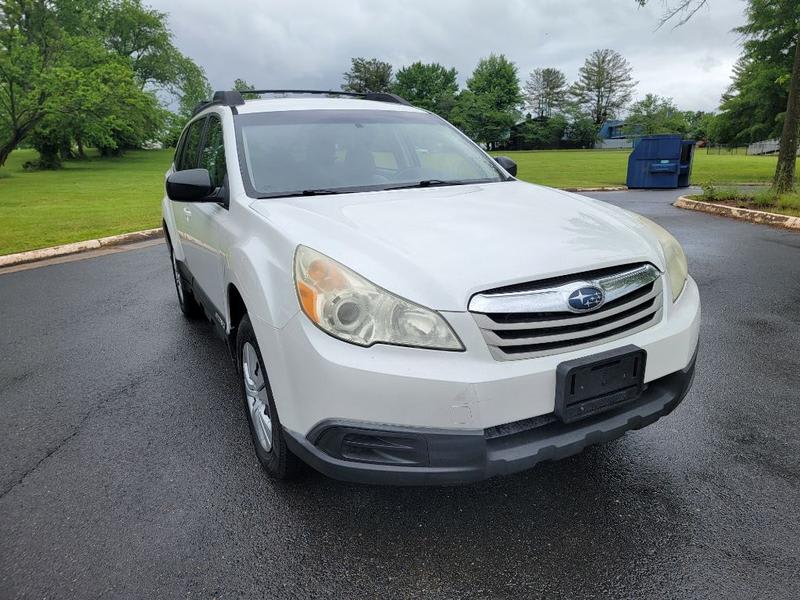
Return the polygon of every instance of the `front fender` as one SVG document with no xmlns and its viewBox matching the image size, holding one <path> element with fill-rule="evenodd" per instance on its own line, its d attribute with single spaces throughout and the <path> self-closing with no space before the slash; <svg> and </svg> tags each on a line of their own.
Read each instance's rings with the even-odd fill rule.
<svg viewBox="0 0 800 600">
<path fill-rule="evenodd" d="M 299 303 L 296 295 L 293 276 L 293 266 L 294 246 L 284 239 L 273 239 L 273 243 L 268 246 L 260 236 L 250 236 L 241 243 L 231 248 L 229 259 L 229 280 L 238 290 L 251 317 L 257 318 L 271 327 L 281 329 L 299 310 Z M 230 302 L 228 302 L 227 313 L 228 323 L 231 323 Z"/>
</svg>

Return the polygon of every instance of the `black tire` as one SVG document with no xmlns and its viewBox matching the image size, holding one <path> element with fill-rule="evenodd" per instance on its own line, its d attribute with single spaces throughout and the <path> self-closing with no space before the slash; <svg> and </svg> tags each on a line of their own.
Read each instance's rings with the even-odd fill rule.
<svg viewBox="0 0 800 600">
<path fill-rule="evenodd" d="M 244 409 L 247 416 L 251 437 L 257 457 L 262 466 L 269 476 L 275 479 L 286 480 L 292 479 L 302 471 L 302 462 L 287 446 L 266 371 L 263 367 L 264 363 L 249 316 L 245 315 L 238 326 L 236 339 L 237 365 Z M 267 450 L 259 439 L 251 410 L 250 400 L 245 382 L 245 362 L 244 353 L 246 343 L 255 351 L 262 374 L 267 410 L 264 414 L 268 415 L 271 421 L 271 430 L 272 434 L 271 447 Z"/>
<path fill-rule="evenodd" d="M 192 292 L 185 287 L 179 273 L 176 260 L 170 238 L 166 234 L 166 240 L 169 250 L 173 276 L 180 308 L 185 317 L 189 319 L 196 319 L 204 315 L 202 308 L 195 298 Z"/>
</svg>

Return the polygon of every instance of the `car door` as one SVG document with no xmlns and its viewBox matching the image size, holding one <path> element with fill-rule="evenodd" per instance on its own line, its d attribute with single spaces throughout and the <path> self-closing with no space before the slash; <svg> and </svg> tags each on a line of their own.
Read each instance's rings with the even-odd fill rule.
<svg viewBox="0 0 800 600">
<path fill-rule="evenodd" d="M 192 217 L 197 205 L 196 203 L 171 201 L 173 216 L 184 257 L 185 264 L 195 277 L 195 255 L 197 251 L 197 242 L 194 231 Z M 179 145 L 179 150 L 176 155 L 174 170 L 178 171 L 197 168 L 202 137 L 206 122 L 205 117 L 192 122 L 186 130 Z"/>
<path fill-rule="evenodd" d="M 215 310 L 215 318 L 223 324 L 222 317 L 224 313 L 225 297 L 224 272 L 231 224 L 227 204 L 227 172 L 222 121 L 218 115 L 212 113 L 207 119 L 200 145 L 198 167 L 208 170 L 212 184 L 218 189 L 221 202 L 190 203 L 191 214 L 189 219 L 193 240 L 190 268 L 201 290 L 201 296 L 210 301 L 210 308 Z"/>
</svg>

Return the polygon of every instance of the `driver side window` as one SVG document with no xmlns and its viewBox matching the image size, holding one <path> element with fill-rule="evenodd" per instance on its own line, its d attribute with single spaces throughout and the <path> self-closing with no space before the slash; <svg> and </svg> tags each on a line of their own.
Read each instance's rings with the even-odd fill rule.
<svg viewBox="0 0 800 600">
<path fill-rule="evenodd" d="M 196 168 L 200 139 L 205 119 L 199 119 L 190 125 L 185 134 L 185 138 L 179 156 L 176 160 L 175 169 L 178 171 Z"/>
<path fill-rule="evenodd" d="M 208 170 L 212 183 L 216 187 L 220 187 L 224 182 L 226 171 L 226 166 L 223 137 L 223 131 L 221 122 L 219 118 L 215 116 L 210 116 L 208 124 L 204 144 L 200 154 L 200 168 L 204 168 Z"/>
</svg>

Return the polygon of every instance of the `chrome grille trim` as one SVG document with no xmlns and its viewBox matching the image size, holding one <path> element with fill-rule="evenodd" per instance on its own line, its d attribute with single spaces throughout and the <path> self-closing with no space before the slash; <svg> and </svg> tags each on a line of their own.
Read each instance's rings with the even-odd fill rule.
<svg viewBox="0 0 800 600">
<path fill-rule="evenodd" d="M 658 279 L 661 273 L 652 265 L 646 264 L 628 271 L 595 279 L 576 279 L 560 286 L 511 292 L 481 293 L 474 295 L 470 301 L 468 309 L 472 312 L 483 313 L 522 313 L 575 311 L 569 307 L 567 300 L 571 293 L 581 287 L 597 286 L 604 290 L 604 305 Z"/>
<path fill-rule="evenodd" d="M 476 295 L 469 304 L 469 308 L 494 358 L 498 360 L 514 360 L 552 355 L 594 346 L 628 336 L 648 328 L 660 321 L 663 313 L 663 286 L 660 272 L 651 265 L 645 264 L 634 268 L 596 278 L 576 273 L 574 280 L 548 287 L 536 287 L 535 281 L 526 290 L 509 292 L 488 292 Z M 577 313 L 569 309 L 567 299 L 572 292 L 583 286 L 598 286 L 607 294 L 602 305 L 588 313 Z"/>
<path fill-rule="evenodd" d="M 590 323 L 623 312 L 657 297 L 661 292 L 654 286 L 653 290 L 641 297 L 601 312 L 594 312 L 583 315 L 576 315 L 558 319 L 514 322 L 506 323 L 494 321 L 490 316 L 478 313 L 472 314 L 481 329 L 508 330 L 542 329 L 564 325 L 572 325 Z"/>
</svg>

